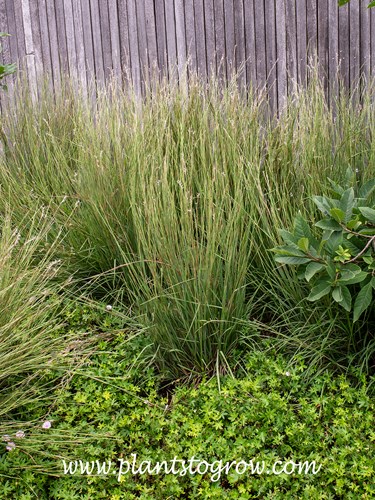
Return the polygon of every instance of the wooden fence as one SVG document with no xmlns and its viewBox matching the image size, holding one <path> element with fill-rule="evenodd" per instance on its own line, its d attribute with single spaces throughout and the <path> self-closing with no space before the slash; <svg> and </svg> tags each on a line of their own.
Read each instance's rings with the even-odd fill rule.
<svg viewBox="0 0 375 500">
<path fill-rule="evenodd" d="M 367 9 L 367 0 L 351 0 L 350 4 L 338 9 L 337 0 L 0 0 L 0 31 L 9 32 L 12 36 L 3 40 L 2 61 L 18 63 L 33 86 L 43 74 L 50 74 L 56 88 L 61 76 L 68 75 L 85 86 L 94 77 L 98 85 L 104 84 L 112 75 L 126 84 L 130 77 L 137 92 L 141 93 L 147 81 L 154 76 L 173 78 L 181 77 L 187 63 L 189 75 L 194 70 L 204 79 L 213 72 L 225 80 L 236 70 L 241 84 L 259 87 L 267 86 L 271 100 L 278 107 L 296 84 L 306 81 L 306 70 L 309 57 L 318 54 L 322 77 L 332 81 L 338 70 L 347 86 L 356 81 L 360 75 L 371 76 L 375 75 L 375 9 Z"/>
</svg>

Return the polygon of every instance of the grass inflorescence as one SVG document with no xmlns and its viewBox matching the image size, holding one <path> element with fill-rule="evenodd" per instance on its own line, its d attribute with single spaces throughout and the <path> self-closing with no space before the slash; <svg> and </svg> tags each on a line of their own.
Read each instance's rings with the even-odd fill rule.
<svg viewBox="0 0 375 500">
<path fill-rule="evenodd" d="M 340 181 L 349 165 L 357 171 L 358 179 L 363 180 L 374 176 L 373 128 L 375 115 L 369 88 L 359 106 L 343 91 L 329 107 L 321 83 L 317 78 L 311 78 L 307 89 L 297 89 L 278 118 L 270 114 L 266 97 L 250 93 L 244 97 L 233 84 L 224 90 L 213 80 L 207 88 L 198 82 L 190 82 L 189 93 L 172 86 L 161 86 L 149 91 L 142 101 L 128 89 L 124 91 L 114 86 L 100 93 L 95 104 L 65 86 L 59 96 L 53 96 L 46 86 L 37 105 L 25 91 L 20 91 L 12 112 L 3 117 L 5 144 L 0 166 L 0 213 L 11 202 L 15 223 L 28 226 L 24 216 L 26 208 L 51 221 L 50 242 L 59 234 L 63 241 L 53 249 L 56 258 L 62 261 L 61 276 L 75 275 L 77 282 L 95 296 L 120 304 L 140 318 L 152 341 L 156 364 L 167 380 L 231 371 L 241 359 L 241 350 L 271 339 L 285 352 L 304 357 L 308 365 L 345 367 L 357 357 L 365 370 L 369 370 L 374 361 L 366 357 L 366 345 L 353 345 L 353 328 L 348 318 L 327 302 L 312 304 L 306 301 L 306 286 L 297 280 L 295 271 L 276 264 L 269 249 L 280 243 L 278 229 L 290 227 L 298 210 L 313 223 L 317 211 L 311 198 L 326 189 L 328 177 Z"/>
</svg>

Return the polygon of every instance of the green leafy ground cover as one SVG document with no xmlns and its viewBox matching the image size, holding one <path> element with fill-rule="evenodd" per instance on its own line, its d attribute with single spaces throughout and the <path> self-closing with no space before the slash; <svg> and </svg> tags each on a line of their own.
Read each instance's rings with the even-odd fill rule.
<svg viewBox="0 0 375 500">
<path fill-rule="evenodd" d="M 271 351 L 267 353 L 256 352 L 246 355 L 237 377 L 223 377 L 219 389 L 216 380 L 204 381 L 196 387 L 181 386 L 171 394 L 163 394 L 160 381 L 151 367 L 139 365 L 139 352 L 148 346 L 147 336 L 139 336 L 129 342 L 120 332 L 112 338 L 100 341 L 99 351 L 57 391 L 55 402 L 46 416 L 45 407 L 32 411 L 35 423 L 22 439 L 16 440 L 16 448 L 4 455 L 0 463 L 1 487 L 7 499 L 97 499 L 234 498 L 238 499 L 257 498 L 372 498 L 374 494 L 374 428 L 375 406 L 364 379 L 356 387 L 352 384 L 356 377 L 332 376 L 328 370 L 307 384 L 301 376 L 306 368 L 302 360 L 291 368 L 284 358 Z M 207 463 L 241 461 L 264 461 L 268 469 L 275 461 L 296 462 L 315 461 L 321 468 L 317 474 L 266 474 L 236 473 L 234 467 L 217 479 L 212 473 L 179 475 L 167 474 L 122 474 L 120 481 L 118 475 L 119 459 L 132 460 L 132 454 L 136 454 L 138 466 L 143 461 L 158 462 L 195 457 Z M 113 464 L 110 475 L 98 474 L 95 466 L 90 476 L 80 473 L 64 475 L 62 471 L 62 458 L 67 462 L 78 460 Z M 89 307 L 74 311 L 75 320 L 91 317 L 88 323 L 115 326 L 105 313 L 89 312 Z M 73 442 L 68 446 L 62 447 L 61 438 L 72 433 Z M 49 430 L 42 430 L 39 424 L 47 418 L 53 424 Z M 39 474 L 42 466 L 50 475 Z M 23 411 L 30 417 L 30 407 Z"/>
</svg>

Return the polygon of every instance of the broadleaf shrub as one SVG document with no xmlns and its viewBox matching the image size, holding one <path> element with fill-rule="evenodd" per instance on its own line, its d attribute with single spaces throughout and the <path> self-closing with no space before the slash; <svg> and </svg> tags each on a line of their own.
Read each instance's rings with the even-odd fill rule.
<svg viewBox="0 0 375 500">
<path fill-rule="evenodd" d="M 314 196 L 313 201 L 324 216 L 311 227 L 307 220 L 300 214 L 295 217 L 293 231 L 280 230 L 280 234 L 285 243 L 272 249 L 275 254 L 275 261 L 281 264 L 298 266 L 299 277 L 306 280 L 312 288 L 307 298 L 311 302 L 317 301 L 328 295 L 345 310 L 353 313 L 353 322 L 356 322 L 366 310 L 369 314 L 373 309 L 373 290 L 375 286 L 375 206 L 372 202 L 372 195 L 375 189 L 375 179 L 371 179 L 361 186 L 357 186 L 355 174 L 348 168 L 345 185 L 341 186 L 329 179 L 332 192 L 331 196 Z"/>
</svg>

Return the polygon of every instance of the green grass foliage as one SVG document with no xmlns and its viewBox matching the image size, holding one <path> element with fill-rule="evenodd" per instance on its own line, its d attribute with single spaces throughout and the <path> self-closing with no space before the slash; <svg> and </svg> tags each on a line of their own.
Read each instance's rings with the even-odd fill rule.
<svg viewBox="0 0 375 500">
<path fill-rule="evenodd" d="M 79 352 L 78 345 L 73 342 L 78 340 L 73 332 L 64 331 L 61 318 L 63 293 L 69 293 L 69 283 L 59 277 L 60 261 L 53 258 L 54 253 L 53 244 L 48 243 L 48 236 L 51 229 L 50 221 L 40 221 L 35 213 L 25 213 L 28 226 L 21 229 L 16 225 L 11 213 L 7 212 L 1 219 L 0 248 L 0 424 L 0 432 L 5 434 L 7 424 L 11 425 L 22 406 L 45 398 L 47 390 L 40 375 L 46 370 L 63 370 L 70 366 L 75 353 Z M 81 346 L 85 344 L 84 339 L 80 338 Z M 59 242 L 55 238 L 54 245 Z"/>
<path fill-rule="evenodd" d="M 289 354 L 302 353 L 309 365 L 322 367 L 328 362 L 340 368 L 354 362 L 369 371 L 374 361 L 366 355 L 366 346 L 353 347 L 348 339 L 353 326 L 347 316 L 326 304 L 311 304 L 306 301 L 306 285 L 297 281 L 295 271 L 275 264 L 269 249 L 281 243 L 278 228 L 290 228 L 298 210 L 312 222 L 317 212 L 311 196 L 322 193 L 329 177 L 340 183 L 348 166 L 357 171 L 362 182 L 374 176 L 374 110 L 369 89 L 359 107 L 356 94 L 351 98 L 342 92 L 329 109 L 321 82 L 312 74 L 308 88 L 298 90 L 279 117 L 270 118 L 267 99 L 250 94 L 245 98 L 233 84 L 223 91 L 214 80 L 208 88 L 192 81 L 189 94 L 182 89 L 160 85 L 140 101 L 130 90 L 122 91 L 114 86 L 100 93 L 97 103 L 86 100 L 66 85 L 56 98 L 45 88 L 38 104 L 33 104 L 29 94 L 21 87 L 12 112 L 3 116 L 4 155 L 0 163 L 0 213 L 11 200 L 17 224 L 25 224 L 24 211 L 28 208 L 53 221 L 53 231 L 63 234 L 63 244 L 56 248 L 56 258 L 62 260 L 61 275 L 73 274 L 97 296 L 125 305 L 149 333 L 157 366 L 167 379 L 201 377 L 207 374 L 228 372 L 236 364 L 235 355 L 243 341 L 251 346 L 262 337 L 272 338 Z"/>
</svg>

